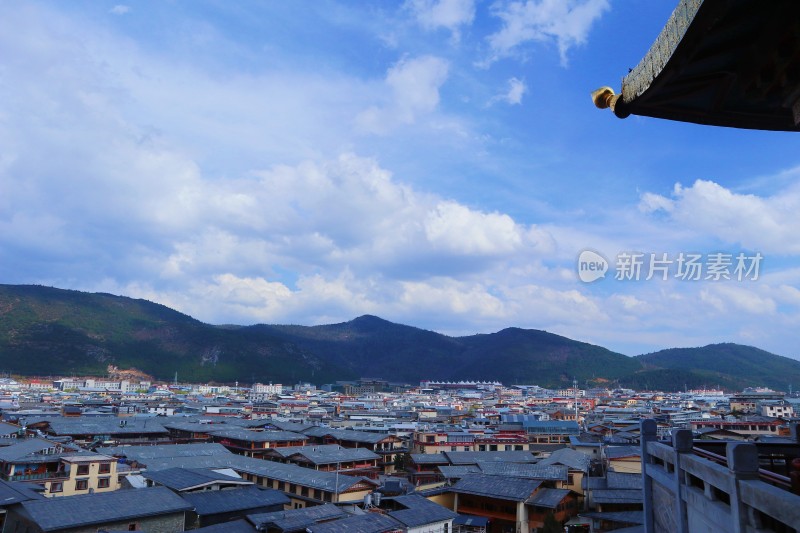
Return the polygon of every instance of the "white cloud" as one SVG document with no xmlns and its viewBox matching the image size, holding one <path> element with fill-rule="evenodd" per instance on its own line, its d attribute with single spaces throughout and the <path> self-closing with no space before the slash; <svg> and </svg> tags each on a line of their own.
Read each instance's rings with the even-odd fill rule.
<svg viewBox="0 0 800 533">
<path fill-rule="evenodd" d="M 117 15 L 123 15 L 129 13 L 131 9 L 130 7 L 126 5 L 119 4 L 114 6 L 108 11 L 111 13 Z"/>
<path fill-rule="evenodd" d="M 508 86 L 507 90 L 491 98 L 487 105 L 491 105 L 497 102 L 503 102 L 512 105 L 519 105 L 522 103 L 522 99 L 527 90 L 525 82 L 515 77 L 513 77 L 508 80 Z"/>
<path fill-rule="evenodd" d="M 495 296 L 490 294 L 485 287 L 479 284 L 465 283 L 445 279 L 443 280 L 431 280 L 427 282 L 403 282 L 400 303 L 409 310 L 424 309 L 426 313 L 439 312 L 464 316 L 468 314 L 501 318 L 506 316 L 503 301 Z"/>
<path fill-rule="evenodd" d="M 640 196 L 639 210 L 644 213 L 651 213 L 659 211 L 663 211 L 668 213 L 673 211 L 674 207 L 674 202 L 666 197 L 657 194 L 646 192 Z"/>
<path fill-rule="evenodd" d="M 523 95 L 527 92 L 527 88 L 524 82 L 516 78 L 511 78 L 509 81 L 509 90 L 506 96 L 506 100 L 509 104 L 513 105 L 517 105 L 521 104 Z"/>
<path fill-rule="evenodd" d="M 496 213 L 485 213 L 477 212 L 454 202 L 440 202 L 435 208 L 429 211 L 424 222 L 425 233 L 429 242 L 437 247 L 465 254 L 481 254 L 510 253 L 522 246 L 522 237 L 525 229 L 519 226 L 507 215 Z"/>
<path fill-rule="evenodd" d="M 780 254 L 800 254 L 800 218 L 796 215 L 800 209 L 800 188 L 792 186 L 772 196 L 760 196 L 736 193 L 712 181 L 698 180 L 689 188 L 676 184 L 671 199 L 650 192 L 643 195 L 639 208 L 645 212 L 665 211 L 680 228 L 714 236 L 728 243 L 740 245 L 750 250 Z"/>
<path fill-rule="evenodd" d="M 722 314 L 730 315 L 741 312 L 757 315 L 765 314 L 770 315 L 775 313 L 777 308 L 776 302 L 768 296 L 760 294 L 756 288 L 746 288 L 722 284 L 709 284 L 700 291 L 700 300 L 712 306 L 715 311 Z"/>
<path fill-rule="evenodd" d="M 439 89 L 447 78 L 448 70 L 448 65 L 445 60 L 432 56 L 425 56 L 409 60 L 403 60 L 390 69 L 386 78 L 386 83 L 394 93 L 396 105 L 401 114 L 403 122 L 413 122 L 416 113 L 428 113 L 434 110 L 440 102 Z"/>
<path fill-rule="evenodd" d="M 458 41 L 460 37 L 460 27 L 472 24 L 475 16 L 475 0 L 410 0 L 407 4 L 415 14 L 418 23 L 425 29 L 432 30 L 443 28 L 451 31 L 454 41 Z"/>
<path fill-rule="evenodd" d="M 356 122 L 362 130 L 373 133 L 385 133 L 401 125 L 413 124 L 420 116 L 432 113 L 438 106 L 440 99 L 439 90 L 447 79 L 449 67 L 448 62 L 435 56 L 424 56 L 416 58 L 401 60 L 388 70 L 384 84 L 389 89 L 390 99 L 382 106 L 373 106 L 362 112 L 356 117 Z"/>
<path fill-rule="evenodd" d="M 608 0 L 526 0 L 522 1 L 499 2 L 493 6 L 493 14 L 504 22 L 501 30 L 489 36 L 490 56 L 485 60 L 487 65 L 501 58 L 511 56 L 523 45 L 530 42 L 555 42 L 558 48 L 562 64 L 567 65 L 567 54 L 570 48 L 584 44 L 592 25 L 609 7 Z"/>
</svg>

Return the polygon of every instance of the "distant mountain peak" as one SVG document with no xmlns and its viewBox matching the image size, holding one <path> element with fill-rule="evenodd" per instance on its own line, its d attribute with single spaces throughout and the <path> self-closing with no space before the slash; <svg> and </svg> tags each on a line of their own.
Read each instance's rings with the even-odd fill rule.
<svg viewBox="0 0 800 533">
<path fill-rule="evenodd" d="M 391 323 L 389 321 L 374 315 L 366 314 L 355 318 L 350 322 L 354 323 Z"/>
</svg>

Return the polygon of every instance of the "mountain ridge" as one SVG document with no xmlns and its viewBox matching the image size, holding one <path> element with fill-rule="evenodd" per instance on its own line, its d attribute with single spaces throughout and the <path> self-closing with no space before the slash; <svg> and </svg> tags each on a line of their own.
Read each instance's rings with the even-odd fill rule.
<svg viewBox="0 0 800 533">
<path fill-rule="evenodd" d="M 695 348 L 671 348 L 633 357 L 542 330 L 508 327 L 496 332 L 453 337 L 417 327 L 394 323 L 374 315 L 362 315 L 346 322 L 314 326 L 257 324 L 247 326 L 206 324 L 190 316 L 157 303 L 104 293 L 91 293 L 31 285 L 0 285 L 0 370 L 22 374 L 54 375 L 76 373 L 103 374 L 108 364 L 141 370 L 162 379 L 171 379 L 176 371 L 185 381 L 267 381 L 293 383 L 300 380 L 321 383 L 375 376 L 395 382 L 414 383 L 424 379 L 463 380 L 496 380 L 509 384 L 536 384 L 564 389 L 576 378 L 582 386 L 627 386 L 632 388 L 680 390 L 686 387 L 721 386 L 731 389 L 762 385 L 781 388 L 800 381 L 800 362 L 753 347 L 724 342 Z"/>
</svg>

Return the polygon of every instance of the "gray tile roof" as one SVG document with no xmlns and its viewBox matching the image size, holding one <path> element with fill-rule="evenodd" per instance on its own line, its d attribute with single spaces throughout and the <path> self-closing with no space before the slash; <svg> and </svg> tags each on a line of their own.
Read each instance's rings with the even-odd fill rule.
<svg viewBox="0 0 800 533">
<path fill-rule="evenodd" d="M 25 439 L 15 439 L 18 441 L 11 445 L 0 448 L 0 461 L 12 461 L 20 459 L 43 450 L 55 447 L 57 443 L 38 438 L 29 438 Z"/>
<path fill-rule="evenodd" d="M 169 489 L 164 487 L 127 490 L 22 502 L 21 504 L 28 516 L 44 531 L 51 531 L 125 520 L 143 517 L 185 512 L 192 509 L 191 505 Z"/>
<path fill-rule="evenodd" d="M 310 525 L 306 530 L 310 533 L 382 533 L 399 529 L 403 529 L 403 525 L 396 520 L 386 515 L 375 513 L 368 513 L 360 516 L 354 516 L 333 521 Z"/>
<path fill-rule="evenodd" d="M 256 529 L 244 519 L 231 521 L 191 530 L 194 533 L 255 533 Z"/>
<path fill-rule="evenodd" d="M 545 421 L 533 420 L 523 420 L 518 422 L 508 422 L 520 424 L 528 433 L 543 434 L 547 434 L 551 433 L 556 434 L 570 433 L 576 435 L 580 433 L 580 429 L 576 421 L 550 420 Z"/>
<path fill-rule="evenodd" d="M 288 431 L 298 432 L 302 433 L 311 428 L 317 427 L 311 424 L 307 424 L 291 422 L 284 422 L 280 421 L 270 420 L 269 423 L 273 426 L 281 430 Z"/>
<path fill-rule="evenodd" d="M 15 434 L 21 430 L 21 426 L 11 424 L 4 422 L 0 422 L 0 436 L 5 436 Z"/>
<path fill-rule="evenodd" d="M 27 500 L 38 500 L 45 497 L 31 490 L 29 486 L 23 483 L 13 483 L 0 480 L 0 508 Z"/>
<path fill-rule="evenodd" d="M 333 504 L 323 504 L 325 505 L 267 513 L 263 513 L 248 515 L 247 519 L 257 527 L 267 526 L 278 529 L 286 533 L 304 531 L 310 525 L 318 522 L 345 517 L 346 513 Z"/>
<path fill-rule="evenodd" d="M 100 416 L 96 417 L 84 417 L 51 419 L 49 422 L 50 432 L 60 436 L 67 435 L 71 436 L 90 435 L 146 434 L 167 435 L 167 431 L 156 418 L 127 417 L 122 419 L 115 416 Z"/>
<path fill-rule="evenodd" d="M 181 497 L 192 505 L 198 515 L 205 516 L 238 511 L 253 510 L 264 507 L 289 504 L 290 500 L 283 492 L 271 489 L 262 489 L 254 486 L 242 487 L 244 488 L 195 492 L 181 494 Z"/>
<path fill-rule="evenodd" d="M 394 498 L 394 501 L 406 507 L 406 509 L 388 512 L 389 516 L 397 520 L 409 528 L 420 527 L 427 525 L 454 519 L 457 515 L 456 513 L 419 495 L 413 494 Z"/>
<path fill-rule="evenodd" d="M 225 423 L 213 423 L 215 424 L 201 423 L 196 419 L 187 419 L 179 418 L 172 420 L 167 420 L 161 423 L 166 428 L 195 433 L 206 433 L 212 429 L 222 427 L 238 427 L 236 426 L 229 426 Z"/>
<path fill-rule="evenodd" d="M 131 461 L 135 461 L 146 464 L 149 459 L 160 458 L 195 457 L 203 457 L 221 455 L 227 456 L 232 454 L 229 450 L 222 445 L 217 443 L 199 443 L 195 444 L 173 444 L 148 446 L 144 445 L 140 446 L 119 446 L 103 448 L 98 449 L 104 453 L 120 457 L 125 457 Z"/>
<path fill-rule="evenodd" d="M 374 484 L 374 482 L 365 478 L 343 475 L 337 475 L 332 472 L 325 472 L 290 464 L 285 464 L 233 454 L 223 455 L 159 458 L 147 460 L 147 471 L 161 470 L 178 467 L 187 468 L 231 468 L 239 473 L 244 472 L 281 481 L 303 485 L 314 489 L 342 492 L 363 481 Z"/>
<path fill-rule="evenodd" d="M 489 462 L 489 463 L 482 462 L 478 465 L 481 472 L 488 475 L 507 476 L 532 479 L 562 481 L 568 481 L 568 467 L 559 465 L 524 464 L 512 463 Z"/>
<path fill-rule="evenodd" d="M 484 451 L 466 452 L 462 451 L 460 452 L 443 452 L 452 465 L 477 464 L 480 462 L 486 462 L 493 461 L 519 463 L 534 463 L 538 461 L 530 451 Z"/>
<path fill-rule="evenodd" d="M 590 490 L 601 489 L 607 489 L 607 479 L 604 477 L 584 477 L 583 482 L 584 488 Z"/>
<path fill-rule="evenodd" d="M 563 499 L 570 493 L 570 489 L 541 488 L 525 503 L 539 507 L 552 508 L 556 508 Z"/>
<path fill-rule="evenodd" d="M 643 503 L 643 490 L 637 490 L 605 489 L 600 489 L 591 491 L 591 497 L 595 504 L 624 503 Z"/>
<path fill-rule="evenodd" d="M 641 455 L 641 449 L 637 446 L 608 446 L 605 451 L 607 459 L 613 459 L 625 457 L 633 457 Z"/>
<path fill-rule="evenodd" d="M 299 433 L 284 431 L 254 431 L 241 428 L 217 428 L 208 430 L 208 433 L 216 437 L 226 438 L 250 442 L 282 442 L 303 441 L 307 441 L 307 436 Z"/>
<path fill-rule="evenodd" d="M 551 453 L 557 450 L 562 449 L 567 447 L 567 445 L 563 443 L 553 444 L 535 443 L 531 443 L 529 446 L 530 451 L 533 453 L 539 452 L 546 453 Z"/>
<path fill-rule="evenodd" d="M 177 491 L 185 491 L 217 483 L 236 485 L 252 485 L 252 482 L 236 477 L 236 478 L 208 469 L 198 469 L 173 468 L 157 471 L 147 471 L 142 473 L 142 476 Z"/>
<path fill-rule="evenodd" d="M 328 436 L 341 441 L 347 441 L 364 443 L 369 444 L 375 444 L 386 439 L 393 439 L 397 437 L 391 435 L 351 430 L 337 429 L 318 427 L 313 427 L 303 431 L 304 434 L 312 437 L 321 438 Z"/>
<path fill-rule="evenodd" d="M 611 471 L 606 474 L 607 482 L 607 489 L 620 489 L 641 490 L 643 487 L 643 477 L 641 474 L 625 473 L 620 473 Z"/>
<path fill-rule="evenodd" d="M 473 474 L 464 477 L 451 487 L 450 491 L 452 492 L 485 496 L 514 501 L 526 501 L 540 485 L 543 481 L 517 478 L 507 478 L 500 476 L 494 476 Z"/>
<path fill-rule="evenodd" d="M 273 452 L 286 458 L 296 455 L 302 456 L 312 463 L 319 465 L 353 461 L 372 460 L 380 459 L 380 456 L 367 448 L 344 448 L 338 445 L 335 444 L 331 445 L 313 445 L 293 447 L 277 448 L 273 450 Z"/>
<path fill-rule="evenodd" d="M 473 474 L 481 474 L 481 469 L 475 465 L 461 465 L 459 466 L 439 466 L 438 469 L 446 479 L 462 478 L 466 475 Z"/>
<path fill-rule="evenodd" d="M 587 471 L 592 460 L 587 455 L 569 448 L 563 448 L 554 452 L 548 457 L 542 460 L 537 464 L 544 465 L 564 465 L 575 470 Z"/>
<path fill-rule="evenodd" d="M 412 461 L 416 464 L 449 464 L 449 460 L 444 454 L 440 452 L 441 453 L 429 454 L 410 454 Z"/>
<path fill-rule="evenodd" d="M 342 492 L 347 490 L 359 483 L 365 481 L 377 486 L 377 483 L 366 478 L 336 474 L 332 472 L 325 472 L 293 465 L 245 457 L 240 457 L 236 464 L 230 467 L 240 472 L 245 472 L 286 482 L 298 484 L 319 490 Z"/>
<path fill-rule="evenodd" d="M 178 467 L 187 468 L 235 468 L 242 464 L 244 457 L 236 454 L 228 453 L 227 455 L 217 454 L 190 456 L 168 457 L 156 457 L 142 461 L 146 466 L 148 472 Z"/>
</svg>

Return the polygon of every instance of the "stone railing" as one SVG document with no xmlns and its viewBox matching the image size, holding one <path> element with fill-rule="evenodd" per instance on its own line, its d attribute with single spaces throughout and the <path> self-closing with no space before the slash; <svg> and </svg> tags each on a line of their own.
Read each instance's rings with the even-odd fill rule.
<svg viewBox="0 0 800 533">
<path fill-rule="evenodd" d="M 692 434 L 690 430 L 678 430 L 673 434 L 672 445 L 657 442 L 656 423 L 652 420 L 644 420 L 641 424 L 642 467 L 644 486 L 645 529 L 647 533 L 688 533 L 698 531 L 723 531 L 733 533 L 791 532 L 800 526 L 800 496 L 765 482 L 759 478 L 758 450 L 753 443 L 728 443 L 726 451 L 726 466 L 694 454 Z"/>
</svg>

